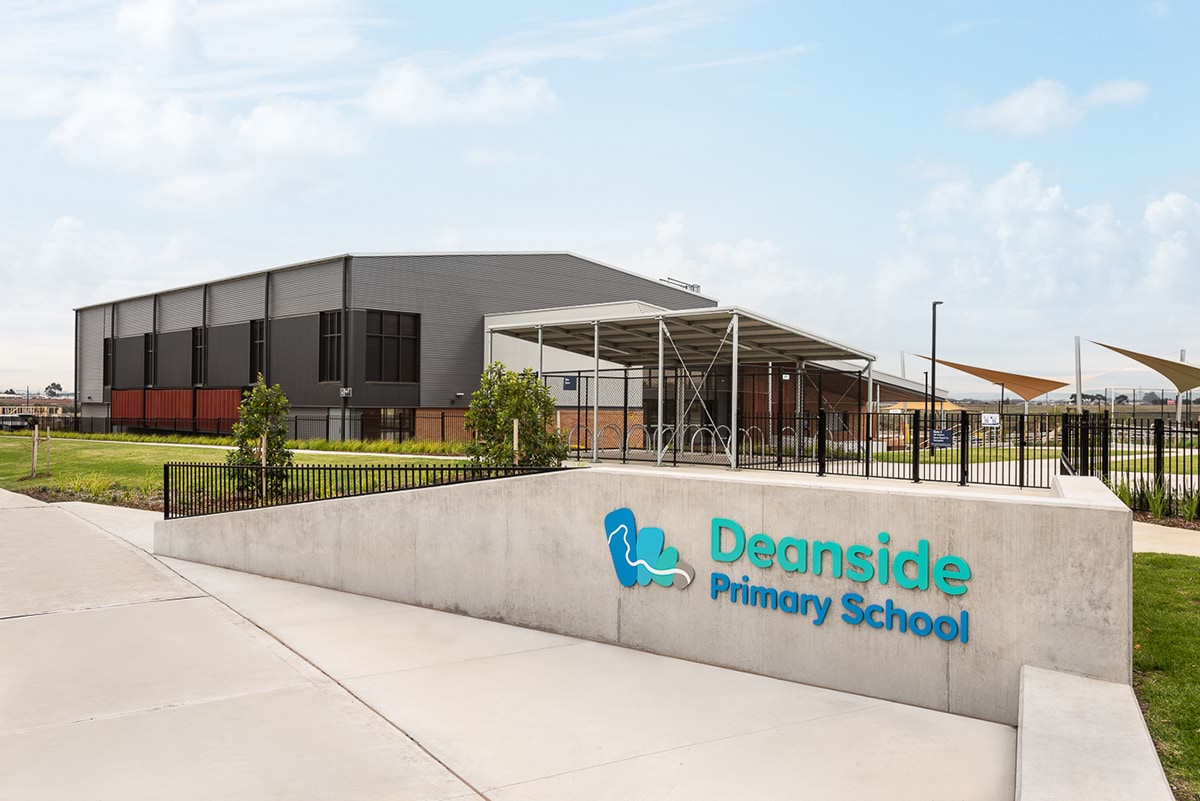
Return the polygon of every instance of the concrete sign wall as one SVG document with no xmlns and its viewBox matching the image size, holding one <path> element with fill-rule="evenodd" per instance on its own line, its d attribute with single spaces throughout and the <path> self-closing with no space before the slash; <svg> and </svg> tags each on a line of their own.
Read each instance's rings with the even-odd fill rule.
<svg viewBox="0 0 1200 801">
<path fill-rule="evenodd" d="M 156 526 L 155 551 L 160 554 L 536 628 L 1011 724 L 1017 722 L 1020 670 L 1025 664 L 1128 683 L 1131 658 L 1131 520 L 1129 512 L 1096 479 L 1060 478 L 1050 496 L 846 479 L 602 467 L 164 522 Z"/>
</svg>

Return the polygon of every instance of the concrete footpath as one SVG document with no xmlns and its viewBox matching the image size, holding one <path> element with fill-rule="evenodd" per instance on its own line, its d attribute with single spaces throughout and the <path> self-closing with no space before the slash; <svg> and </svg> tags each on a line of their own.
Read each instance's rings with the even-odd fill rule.
<svg viewBox="0 0 1200 801">
<path fill-rule="evenodd" d="M 1133 552 L 1163 553 L 1193 556 L 1200 556 L 1200 531 L 1133 521 Z"/>
<path fill-rule="evenodd" d="M 148 555 L 154 513 L 75 503 L 48 505 L 0 491 L 0 664 L 0 798 L 41 799 L 573 799 L 973 799 L 1013 799 L 1016 733 L 1011 727 L 345 593 Z"/>
</svg>

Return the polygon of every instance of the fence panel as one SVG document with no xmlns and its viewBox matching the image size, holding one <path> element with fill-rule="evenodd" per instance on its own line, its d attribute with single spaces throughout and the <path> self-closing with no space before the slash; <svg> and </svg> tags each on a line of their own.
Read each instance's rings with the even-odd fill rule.
<svg viewBox="0 0 1200 801">
<path fill-rule="evenodd" d="M 489 479 L 541 474 L 566 469 L 516 466 L 482 467 L 447 462 L 431 465 L 297 465 L 282 467 L 245 466 L 207 463 L 166 463 L 163 470 L 164 518 L 171 519 L 329 499 L 340 498 Z"/>
</svg>

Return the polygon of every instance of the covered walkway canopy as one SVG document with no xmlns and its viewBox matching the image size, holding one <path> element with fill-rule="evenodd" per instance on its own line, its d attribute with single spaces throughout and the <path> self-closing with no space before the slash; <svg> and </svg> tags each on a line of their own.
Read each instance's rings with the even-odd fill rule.
<svg viewBox="0 0 1200 801">
<path fill-rule="evenodd" d="M 599 358 L 629 366 L 654 364 L 659 358 L 660 320 L 669 330 L 668 350 L 672 341 L 682 358 L 708 364 L 723 343 L 737 336 L 737 359 L 747 363 L 841 359 L 873 361 L 874 355 L 779 322 L 740 307 L 731 306 L 680 310 L 664 310 L 646 314 L 609 318 L 586 315 L 569 321 L 526 322 L 491 326 L 487 331 L 594 357 L 597 329 L 599 334 Z"/>
<path fill-rule="evenodd" d="M 964 372 L 1000 386 L 1004 389 L 1011 390 L 1027 402 L 1057 389 L 1067 386 L 1066 382 L 985 368 L 938 359 L 936 363 Z"/>
<path fill-rule="evenodd" d="M 658 376 L 663 376 L 666 360 L 683 367 L 689 395 L 688 408 L 698 406 L 718 433 L 723 427 L 715 422 L 700 389 L 716 364 L 731 364 L 730 425 L 719 435 L 731 468 L 737 466 L 737 440 L 739 364 L 794 363 L 798 365 L 817 360 L 863 360 L 868 378 L 868 397 L 871 397 L 873 354 L 816 335 L 737 306 L 675 310 L 661 309 L 639 314 L 615 314 L 603 305 L 578 307 L 578 317 L 571 317 L 572 308 L 512 313 L 521 319 L 506 323 L 503 314 L 484 318 L 488 337 L 499 334 L 539 344 L 539 376 L 542 372 L 544 346 L 594 357 L 594 380 L 599 381 L 601 360 L 632 367 L 657 366 Z M 661 464 L 664 449 L 664 380 L 657 380 L 656 459 Z M 599 392 L 595 392 L 592 405 L 592 460 L 599 460 Z"/>
</svg>

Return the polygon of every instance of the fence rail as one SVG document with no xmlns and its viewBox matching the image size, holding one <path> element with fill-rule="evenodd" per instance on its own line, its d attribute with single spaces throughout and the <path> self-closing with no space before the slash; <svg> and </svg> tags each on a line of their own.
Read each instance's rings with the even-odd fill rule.
<svg viewBox="0 0 1200 801">
<path fill-rule="evenodd" d="M 566 468 L 517 466 L 483 467 L 449 464 L 411 466 L 407 465 L 301 465 L 270 467 L 171 462 L 163 465 L 164 519 L 172 519 L 314 501 L 518 476 L 536 475 L 561 470 Z"/>
<path fill-rule="evenodd" d="M 295 415 L 287 417 L 287 435 L 292 440 L 318 439 L 329 440 L 370 440 L 385 439 L 397 441 L 419 440 L 460 443 L 471 441 L 465 423 L 465 410 L 439 410 L 405 409 L 401 415 L 371 418 L 362 416 L 351 416 L 343 422 L 340 414 L 314 415 Z M 123 433 L 154 433 L 229 436 L 237 417 L 90 417 L 60 416 L 42 417 L 24 416 L 19 427 L 32 427 L 35 422 L 45 430 L 98 434 Z"/>
</svg>

